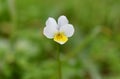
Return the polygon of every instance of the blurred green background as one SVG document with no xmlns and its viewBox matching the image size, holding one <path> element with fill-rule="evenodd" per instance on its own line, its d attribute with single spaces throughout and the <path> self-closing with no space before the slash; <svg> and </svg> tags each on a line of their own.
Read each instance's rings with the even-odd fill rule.
<svg viewBox="0 0 120 79">
<path fill-rule="evenodd" d="M 63 79 L 120 79 L 120 0 L 0 0 L 0 79 L 57 79 L 57 72 L 56 51 L 57 45 L 54 41 L 47 38 L 43 35 L 43 29 L 45 26 L 45 22 L 48 17 L 53 17 L 57 20 L 58 16 L 65 15 L 69 19 L 70 23 L 74 25 L 75 29 L 75 33 L 73 37 L 69 38 L 68 42 L 60 47 L 62 66 L 62 71 Z"/>
</svg>

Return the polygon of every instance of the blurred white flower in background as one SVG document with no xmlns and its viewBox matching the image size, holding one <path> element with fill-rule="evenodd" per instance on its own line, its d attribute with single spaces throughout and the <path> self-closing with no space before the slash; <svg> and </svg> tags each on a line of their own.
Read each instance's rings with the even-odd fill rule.
<svg viewBox="0 0 120 79">
<path fill-rule="evenodd" d="M 67 16 L 60 16 L 58 19 L 58 25 L 54 18 L 50 17 L 48 19 L 46 22 L 46 27 L 44 29 L 43 33 L 46 37 L 50 39 L 54 39 L 54 41 L 60 44 L 63 44 L 67 42 L 68 41 L 68 37 L 71 37 L 74 33 L 74 28 L 72 24 L 69 24 L 69 22 L 67 18 L 65 17 Z"/>
<path fill-rule="evenodd" d="M 2 51 L 6 51 L 10 50 L 10 42 L 6 39 L 0 39 L 0 50 Z"/>
<path fill-rule="evenodd" d="M 37 45 L 26 39 L 18 39 L 15 44 L 15 47 L 16 51 L 21 52 L 23 52 L 30 55 L 33 55 L 37 53 L 39 48 L 38 47 Z"/>
</svg>

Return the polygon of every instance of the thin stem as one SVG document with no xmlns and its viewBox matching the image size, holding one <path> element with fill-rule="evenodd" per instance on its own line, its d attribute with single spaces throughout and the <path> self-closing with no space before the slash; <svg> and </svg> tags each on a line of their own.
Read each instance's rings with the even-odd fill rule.
<svg viewBox="0 0 120 79">
<path fill-rule="evenodd" d="M 60 48 L 58 44 L 58 50 L 57 55 L 58 67 L 58 79 L 62 79 L 62 73 L 61 70 L 62 72 L 61 68 L 62 70 L 61 66 L 60 53 Z"/>
<path fill-rule="evenodd" d="M 8 1 L 8 5 L 10 13 L 11 23 L 12 27 L 11 28 L 11 35 L 10 33 L 11 44 L 14 40 L 14 38 L 16 33 L 14 32 L 16 32 L 17 22 L 16 8 L 15 2 L 16 3 L 15 1 L 17 0 L 6 0 Z"/>
</svg>

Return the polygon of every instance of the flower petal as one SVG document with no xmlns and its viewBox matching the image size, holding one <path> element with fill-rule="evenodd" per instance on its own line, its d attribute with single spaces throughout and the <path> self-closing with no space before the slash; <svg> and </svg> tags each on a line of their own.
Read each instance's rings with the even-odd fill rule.
<svg viewBox="0 0 120 79">
<path fill-rule="evenodd" d="M 61 26 L 68 24 L 69 21 L 68 20 L 66 17 L 67 16 L 60 16 L 58 19 L 58 25 Z"/>
<path fill-rule="evenodd" d="M 71 37 L 74 33 L 74 29 L 73 25 L 69 24 L 67 24 L 65 25 L 60 27 L 60 32 L 66 33 L 65 34 L 67 37 Z"/>
<path fill-rule="evenodd" d="M 67 42 L 68 41 L 68 37 L 63 34 L 65 33 L 56 33 L 54 37 L 54 41 L 60 44 L 63 44 Z"/>
<path fill-rule="evenodd" d="M 54 18 L 49 17 L 47 21 L 46 22 L 46 26 L 54 26 L 56 29 L 58 26 Z"/>
<path fill-rule="evenodd" d="M 54 37 L 55 33 L 59 32 L 58 31 L 57 28 L 56 28 L 53 26 L 46 26 L 44 29 L 43 34 L 48 38 L 52 39 Z"/>
</svg>

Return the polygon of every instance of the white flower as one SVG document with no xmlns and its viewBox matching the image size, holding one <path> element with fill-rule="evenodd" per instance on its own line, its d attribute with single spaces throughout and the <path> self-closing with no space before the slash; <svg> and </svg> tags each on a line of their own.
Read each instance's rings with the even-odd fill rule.
<svg viewBox="0 0 120 79">
<path fill-rule="evenodd" d="M 67 20 L 66 16 L 60 16 L 58 19 L 58 25 L 54 18 L 50 17 L 48 19 L 46 22 L 46 25 L 44 29 L 43 33 L 47 38 L 54 39 L 54 41 L 55 41 L 60 44 L 63 44 L 68 41 L 68 37 L 71 37 L 74 33 L 74 28 L 72 24 L 69 24 L 68 19 Z"/>
</svg>

